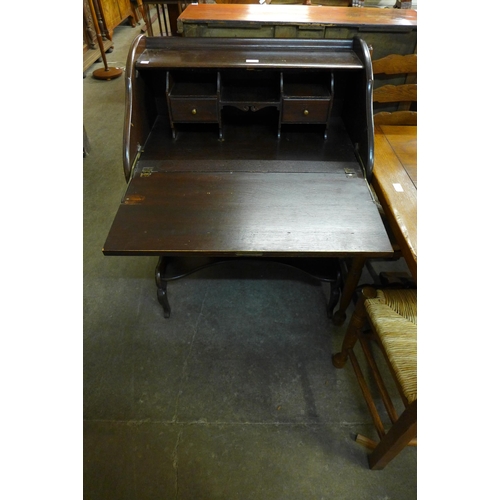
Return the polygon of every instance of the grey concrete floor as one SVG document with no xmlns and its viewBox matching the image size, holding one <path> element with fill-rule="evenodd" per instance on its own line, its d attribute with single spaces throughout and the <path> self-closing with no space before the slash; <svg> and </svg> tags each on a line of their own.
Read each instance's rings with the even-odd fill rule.
<svg viewBox="0 0 500 500">
<path fill-rule="evenodd" d="M 121 152 L 125 89 L 123 76 L 110 82 L 92 79 L 92 71 L 103 66 L 96 62 L 83 81 L 84 124 L 91 144 L 90 154 L 83 160 L 84 220 L 84 498 L 101 500 L 190 499 L 200 500 L 273 499 L 346 499 L 365 500 L 386 499 L 409 500 L 417 497 L 417 448 L 407 448 L 381 472 L 368 470 L 367 450 L 353 440 L 357 432 L 375 438 L 368 412 L 350 365 L 339 371 L 331 365 L 331 354 L 339 350 L 346 326 L 336 329 L 324 313 L 329 289 L 295 271 L 271 265 L 231 265 L 224 268 L 209 269 L 173 283 L 168 290 L 173 315 L 166 320 L 157 301 L 154 277 L 156 258 L 134 257 L 103 257 L 101 249 L 127 184 L 122 173 Z M 125 67 L 129 45 L 142 28 L 120 25 L 114 32 L 114 51 L 106 56 L 110 66 Z M 402 263 L 374 263 L 379 268 L 401 270 Z M 372 277 L 366 272 L 361 280 L 369 283 Z"/>
</svg>

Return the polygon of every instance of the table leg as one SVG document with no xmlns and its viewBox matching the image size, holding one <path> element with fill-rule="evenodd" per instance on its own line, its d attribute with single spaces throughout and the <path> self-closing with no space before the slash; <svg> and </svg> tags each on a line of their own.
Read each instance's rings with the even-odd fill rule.
<svg viewBox="0 0 500 500">
<path fill-rule="evenodd" d="M 167 296 L 167 280 L 163 278 L 165 274 L 165 270 L 167 263 L 167 257 L 160 257 L 157 265 L 155 271 L 155 277 L 157 288 L 157 297 L 159 302 L 163 308 L 165 318 L 169 318 L 171 311 Z"/>
<path fill-rule="evenodd" d="M 171 33 L 174 36 L 180 35 L 179 34 L 177 27 L 177 19 L 179 16 L 181 12 L 181 8 L 178 4 L 174 4 L 168 3 L 167 5 L 167 9 L 170 27 Z"/>
<path fill-rule="evenodd" d="M 366 259 L 363 257 L 354 257 L 351 266 L 348 272 L 342 292 L 338 310 L 337 310 L 333 316 L 333 324 L 340 327 L 344 322 L 346 318 L 346 311 L 352 299 L 355 290 L 358 284 L 364 265 Z"/>
</svg>

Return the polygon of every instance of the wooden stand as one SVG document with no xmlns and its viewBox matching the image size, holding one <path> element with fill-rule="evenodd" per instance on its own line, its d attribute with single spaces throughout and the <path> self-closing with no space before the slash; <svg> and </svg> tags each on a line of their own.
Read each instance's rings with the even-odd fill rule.
<svg viewBox="0 0 500 500">
<path fill-rule="evenodd" d="M 120 76 L 124 72 L 119 68 L 109 68 L 107 62 L 102 37 L 97 18 L 95 9 L 94 0 L 90 0 L 89 4 L 94 24 L 96 31 L 97 38 L 100 50 L 103 61 L 105 67 L 98 69 L 93 72 L 93 77 L 100 80 L 111 80 L 116 78 Z"/>
</svg>

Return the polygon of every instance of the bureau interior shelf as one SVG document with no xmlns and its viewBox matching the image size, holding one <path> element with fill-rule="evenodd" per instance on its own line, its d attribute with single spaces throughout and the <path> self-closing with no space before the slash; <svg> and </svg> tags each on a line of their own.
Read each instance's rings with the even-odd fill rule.
<svg viewBox="0 0 500 500">
<path fill-rule="evenodd" d="M 273 105 L 278 107 L 280 104 L 280 72 L 258 72 L 243 70 L 238 70 L 230 72 L 224 72 L 221 79 L 221 105 L 233 105 L 241 107 L 246 110 L 246 108 L 251 107 L 255 109 L 260 109 L 261 107 Z"/>
<path fill-rule="evenodd" d="M 168 73 L 167 82 L 167 92 L 172 97 L 216 97 L 218 92 L 218 73 L 212 71 L 208 72 L 204 71 L 176 71 Z"/>
<path fill-rule="evenodd" d="M 249 68 L 214 71 L 170 71 L 167 75 L 167 100 L 173 138 L 177 137 L 177 125 L 181 123 L 217 123 L 219 127 L 219 138 L 224 139 L 223 126 L 230 106 L 251 114 L 267 108 L 272 108 L 278 112 L 276 123 L 277 136 L 281 137 L 282 124 L 324 124 L 324 139 L 327 137 L 328 124 L 334 93 L 334 76 L 331 71 L 295 72 L 286 72 L 274 70 L 258 71 Z M 249 116 L 242 116 L 238 119 L 248 120 Z"/>
<path fill-rule="evenodd" d="M 282 93 L 284 98 L 323 98 L 330 99 L 333 94 L 333 87 L 334 81 L 332 72 L 321 72 L 315 71 L 313 72 L 287 72 L 283 74 L 282 81 Z"/>
<path fill-rule="evenodd" d="M 328 129 L 328 122 L 334 95 L 334 74 L 330 71 L 303 71 L 301 72 L 290 72 L 282 73 L 281 78 L 282 109 L 280 117 L 280 131 L 282 124 L 324 124 L 324 138 L 327 139 Z"/>
<path fill-rule="evenodd" d="M 326 172 L 337 172 L 345 177 L 345 169 L 356 173 L 359 178 L 363 176 L 362 170 L 356 158 L 355 149 L 339 116 L 333 115 L 330 119 L 328 125 L 330 132 L 326 141 L 323 137 L 321 125 L 300 125 L 285 128 L 279 141 L 275 132 L 277 123 L 276 110 L 268 108 L 252 113 L 243 121 L 240 116 L 248 114 L 232 107 L 226 107 L 223 126 L 225 139 L 222 143 L 217 136 L 218 125 L 205 123 L 182 123 L 177 126 L 175 139 L 170 133 L 170 123 L 167 116 L 158 117 L 151 131 L 146 144 L 134 170 L 138 176 L 143 167 L 153 167 L 155 171 L 161 170 L 170 171 L 235 171 Z"/>
<path fill-rule="evenodd" d="M 220 81 L 220 73 L 216 71 L 208 71 L 191 69 L 191 70 L 168 71 L 166 78 L 166 98 L 169 112 L 172 135 L 175 138 L 177 134 L 176 124 L 181 123 L 215 123 L 219 124 L 219 136 L 221 133 L 219 107 Z"/>
</svg>

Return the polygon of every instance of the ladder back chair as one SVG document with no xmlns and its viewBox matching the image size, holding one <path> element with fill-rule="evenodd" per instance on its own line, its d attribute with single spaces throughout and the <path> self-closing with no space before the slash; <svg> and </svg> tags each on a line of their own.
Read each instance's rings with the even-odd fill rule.
<svg viewBox="0 0 500 500">
<path fill-rule="evenodd" d="M 155 36 L 153 25 L 157 24 L 159 32 L 158 36 L 175 36 L 180 35 L 177 28 L 177 19 L 189 3 L 187 1 L 179 0 L 136 0 L 145 23 L 148 36 Z M 151 12 L 153 6 L 153 15 Z"/>
<path fill-rule="evenodd" d="M 373 73 L 378 86 L 373 92 L 374 125 L 417 126 L 417 111 L 409 108 L 416 108 L 417 98 L 417 54 L 402 55 L 392 54 L 372 62 Z M 402 257 L 401 251 L 380 201 L 379 194 L 371 183 L 370 188 L 385 225 L 394 250 L 394 256 L 389 260 L 396 260 Z M 369 260 L 364 264 L 376 282 L 385 283 L 379 277 L 375 277 L 375 272 Z"/>
<path fill-rule="evenodd" d="M 417 125 L 417 112 L 410 109 L 413 104 L 417 102 L 417 85 L 416 81 L 417 71 L 417 54 L 411 54 L 407 55 L 390 55 L 372 62 L 373 74 L 378 76 L 377 80 L 382 81 L 385 75 L 390 78 L 399 76 L 406 77 L 405 83 L 396 85 L 390 84 L 380 86 L 373 91 L 374 115 L 374 121 L 375 125 Z M 386 103 L 399 105 L 397 111 L 390 112 L 386 111 L 376 112 L 376 103 Z"/>
<path fill-rule="evenodd" d="M 379 437 L 379 443 L 358 434 L 356 441 L 373 450 L 368 458 L 370 469 L 381 470 L 408 445 L 416 445 L 417 425 L 417 289 L 383 289 L 377 290 L 371 287 L 364 287 L 357 303 L 344 339 L 341 351 L 332 357 L 335 368 L 342 368 L 349 358 Z M 363 371 L 371 373 L 390 421 L 390 429 L 386 431 Z M 404 405 L 404 410 L 398 415 L 386 385 L 390 373 Z M 388 368 L 383 376 L 370 347 L 372 340 L 380 349 Z M 359 342 L 369 368 L 362 370 L 353 348 Z M 366 333 L 366 325 L 370 329 Z"/>
</svg>

